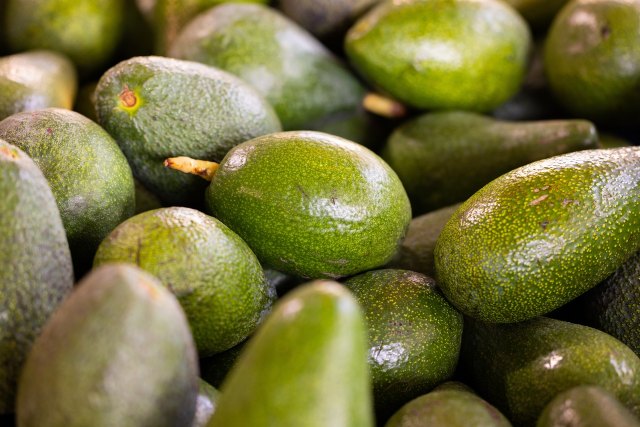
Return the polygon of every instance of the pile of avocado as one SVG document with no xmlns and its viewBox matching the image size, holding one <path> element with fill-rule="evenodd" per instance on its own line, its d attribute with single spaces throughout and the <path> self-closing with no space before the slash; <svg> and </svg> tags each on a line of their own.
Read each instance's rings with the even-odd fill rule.
<svg viewBox="0 0 640 427">
<path fill-rule="evenodd" d="M 0 0 L 0 425 L 26 427 L 640 427 L 640 146 L 640 0 Z"/>
</svg>

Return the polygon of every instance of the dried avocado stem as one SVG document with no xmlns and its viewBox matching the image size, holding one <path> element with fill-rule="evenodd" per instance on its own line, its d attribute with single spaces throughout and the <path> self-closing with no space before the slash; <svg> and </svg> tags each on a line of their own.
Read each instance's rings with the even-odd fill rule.
<svg viewBox="0 0 640 427">
<path fill-rule="evenodd" d="M 198 160 L 182 156 L 180 157 L 167 158 L 164 162 L 165 166 L 182 172 L 197 175 L 208 181 L 212 180 L 215 173 L 218 168 L 219 164 L 214 162 L 202 160 Z"/>
<path fill-rule="evenodd" d="M 399 102 L 395 100 L 376 93 L 368 93 L 364 98 L 362 102 L 363 107 L 368 111 L 377 115 L 389 118 L 403 118 L 407 113 L 407 108 Z"/>
</svg>

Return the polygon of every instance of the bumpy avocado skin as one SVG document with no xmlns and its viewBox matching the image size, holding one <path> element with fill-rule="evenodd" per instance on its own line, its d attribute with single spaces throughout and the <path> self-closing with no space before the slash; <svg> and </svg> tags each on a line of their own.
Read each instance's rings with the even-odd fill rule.
<svg viewBox="0 0 640 427">
<path fill-rule="evenodd" d="M 488 322 L 518 322 L 546 313 L 565 304 L 596 285 L 613 272 L 628 258 L 640 248 L 640 147 L 588 150 L 557 156 L 529 164 L 499 177 L 474 194 L 454 213 L 439 236 L 435 250 L 436 271 L 439 285 L 449 300 L 464 314 Z"/>
<path fill-rule="evenodd" d="M 133 215 L 135 199 L 132 173 L 125 157 L 112 137 L 97 124 L 78 113 L 66 109 L 51 108 L 30 112 L 24 112 L 13 115 L 0 122 L 0 137 L 24 150 L 44 173 L 56 199 L 77 271 L 79 266 L 90 266 L 98 245 L 118 224 Z"/>
<path fill-rule="evenodd" d="M 610 393 L 601 387 L 589 385 L 581 385 L 569 389 L 559 394 L 547 405 L 538 419 L 536 427 L 640 427 L 640 421 Z"/>
<path fill-rule="evenodd" d="M 0 99 L 0 120 L 18 112 L 36 110 L 51 107 L 71 109 L 77 89 L 77 80 L 75 68 L 67 58 L 55 52 L 40 50 L 11 55 L 0 58 L 0 91 L 3 95 Z"/>
<path fill-rule="evenodd" d="M 307 129 L 309 124 L 326 116 L 341 111 L 355 111 L 364 96 L 364 89 L 354 76 L 318 41 L 303 29 L 273 8 L 263 5 L 229 3 L 212 8 L 190 21 L 179 35 L 169 53 L 176 58 L 197 61 L 223 69 L 241 78 L 255 87 L 273 106 L 281 121 L 284 130 Z"/>
<path fill-rule="evenodd" d="M 240 142 L 281 129 L 279 121 L 271 106 L 250 85 L 227 73 L 199 63 L 159 57 L 136 57 L 124 61 L 111 68 L 101 78 L 96 89 L 96 107 L 99 123 L 116 139 L 132 167 L 134 176 L 168 205 L 201 205 L 206 182 L 201 178 L 166 168 L 163 163 L 167 157 L 183 156 L 216 161 L 220 161 L 229 149 Z"/>
<path fill-rule="evenodd" d="M 464 201 L 493 179 L 518 167 L 538 160 L 573 151 L 598 148 L 598 138 L 595 126 L 590 122 L 582 120 L 553 120 L 522 122 L 508 122 L 469 112 L 456 111 L 428 113 L 406 122 L 393 132 L 382 151 L 382 156 L 399 176 L 411 200 L 414 216 Z"/>
<path fill-rule="evenodd" d="M 244 239 L 264 264 L 279 271 L 309 278 L 334 278 L 351 275 L 383 265 L 390 260 L 404 234 L 411 217 L 411 208 L 405 192 L 396 174 L 374 153 L 363 146 L 335 136 L 318 132 L 295 131 L 271 134 L 248 141 L 233 148 L 221 163 L 206 193 L 206 208 Z"/>
<path fill-rule="evenodd" d="M 281 427 L 373 427 L 371 392 L 367 361 L 367 335 L 364 316 L 358 304 L 349 291 L 337 282 L 317 281 L 300 286 L 283 298 L 244 348 L 239 358 L 223 384 L 216 410 L 207 427 L 261 426 L 270 425 Z M 292 342 L 296 348 L 292 352 Z"/>
<path fill-rule="evenodd" d="M 345 51 L 352 64 L 370 82 L 406 104 L 421 109 L 458 109 L 474 111 L 488 111 L 500 105 L 517 92 L 524 76 L 532 37 L 526 23 L 520 15 L 504 2 L 495 0 L 410 0 L 383 2 L 367 13 L 352 26 L 345 39 Z"/>
<path fill-rule="evenodd" d="M 404 270 L 385 269 L 366 272 L 351 278 L 344 285 L 351 291 L 364 311 L 368 328 L 369 346 L 368 357 L 373 386 L 375 405 L 379 416 L 393 414 L 401 405 L 426 392 L 452 376 L 457 365 L 462 336 L 463 316 L 451 306 L 437 289 L 433 279 L 422 274 Z"/>
<path fill-rule="evenodd" d="M 10 413 L 14 411 L 14 400 L 19 373 L 33 342 L 40 333 L 44 324 L 73 286 L 73 271 L 69 248 L 55 200 L 45 178 L 34 162 L 22 151 L 0 139 L 0 193 L 3 199 L 0 210 L 0 258 L 2 267 L 0 271 L 0 308 L 4 314 L 0 326 L 0 413 Z"/>
<path fill-rule="evenodd" d="M 113 264 L 95 270 L 83 279 L 55 313 L 35 343 L 27 361 L 20 380 L 17 404 L 18 425 L 26 427 L 105 427 L 117 426 L 128 427 L 151 426 L 162 427 L 189 426 L 194 416 L 198 386 L 196 353 L 186 319 L 176 299 L 152 276 L 131 265 Z"/>
<path fill-rule="evenodd" d="M 115 228 L 99 246 L 94 262 L 95 266 L 115 262 L 127 262 L 135 264 L 154 275 L 177 296 L 187 316 L 200 356 L 206 356 L 226 350 L 244 340 L 255 328 L 262 318 L 270 309 L 275 297 L 275 290 L 266 283 L 261 265 L 245 242 L 218 220 L 191 208 L 179 207 L 170 207 L 145 212 L 132 217 Z"/>
<path fill-rule="evenodd" d="M 479 394 L 497 407 L 517 426 L 533 426 L 545 405 L 561 392 L 578 385 L 588 384 L 600 386 L 612 393 L 627 407 L 636 414 L 640 413 L 640 359 L 625 345 L 606 333 L 584 326 L 542 317 L 527 321 L 511 324 L 488 324 L 470 320 L 465 325 L 461 363 L 465 364 L 470 370 L 473 386 Z"/>
</svg>

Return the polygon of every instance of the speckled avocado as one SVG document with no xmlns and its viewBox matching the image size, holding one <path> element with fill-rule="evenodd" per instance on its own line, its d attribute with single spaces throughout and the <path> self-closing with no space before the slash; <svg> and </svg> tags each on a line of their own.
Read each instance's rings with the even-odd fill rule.
<svg viewBox="0 0 640 427">
<path fill-rule="evenodd" d="M 122 62 L 113 67 L 102 76 L 96 89 L 96 108 L 99 122 L 118 142 L 132 167 L 134 176 L 168 205 L 197 205 L 202 203 L 202 195 L 206 186 L 202 180 L 165 168 L 162 163 L 166 157 L 183 155 L 216 161 L 220 161 L 231 147 L 246 140 L 280 130 L 280 123 L 271 106 L 248 84 L 226 72 L 199 63 L 159 57 L 135 57 Z"/>
<path fill-rule="evenodd" d="M 369 346 L 368 357 L 373 386 L 375 405 L 379 416 L 388 417 L 404 403 L 430 390 L 435 386 L 451 377 L 457 365 L 462 336 L 463 316 L 451 306 L 437 289 L 434 280 L 422 274 L 404 270 L 385 269 L 367 272 L 351 278 L 344 285 L 351 291 L 364 311 L 368 327 Z"/>
<path fill-rule="evenodd" d="M 474 113 L 457 111 L 424 114 L 403 124 L 392 133 L 381 155 L 398 174 L 411 200 L 414 215 L 429 212 L 439 208 L 464 201 L 493 179 L 518 167 L 534 161 L 573 151 L 598 148 L 598 137 L 594 124 L 583 120 L 557 120 L 522 122 L 507 122 Z"/>
<path fill-rule="evenodd" d="M 640 147 L 588 150 L 566 154 L 535 162 L 512 171 L 492 181 L 467 200 L 452 216 L 439 236 L 435 250 L 435 261 L 438 283 L 447 298 L 464 314 L 488 322 L 513 322 L 525 320 L 546 313 L 565 304 L 596 285 L 613 272 L 628 258 L 640 248 Z"/>
<path fill-rule="evenodd" d="M 186 319 L 175 297 L 152 276 L 131 265 L 114 264 L 95 270 L 83 279 L 55 313 L 33 345 L 20 379 L 17 402 L 17 425 L 24 427 L 109 427 L 114 426 L 131 427 L 150 426 L 163 427 L 190 426 L 194 416 L 198 386 L 196 352 Z"/>
<path fill-rule="evenodd" d="M 36 165 L 22 150 L 0 139 L 0 192 L 2 199 L 0 211 L 0 311 L 4 314 L 0 323 L 0 414 L 13 413 L 15 393 L 18 377 L 27 354 L 46 321 L 73 286 L 73 273 L 71 257 L 63 226 L 54 197 L 43 174 Z"/>
<path fill-rule="evenodd" d="M 367 363 L 367 338 L 364 316 L 358 304 L 349 291 L 337 282 L 317 281 L 300 286 L 281 300 L 242 351 L 239 359 L 223 384 L 217 408 L 207 427 L 223 427 L 272 425 L 280 427 L 373 427 L 370 382 Z"/>
<path fill-rule="evenodd" d="M 134 214 L 134 187 L 132 173 L 125 157 L 112 137 L 94 122 L 73 111 L 55 108 L 25 112 L 13 115 L 0 122 L 0 137 L 24 150 L 36 163 L 43 172 L 54 194 L 63 222 L 77 272 L 84 266 L 90 266 L 98 245 L 116 226 Z"/>
<path fill-rule="evenodd" d="M 345 51 L 352 64 L 370 82 L 404 103 L 420 109 L 460 109 L 474 111 L 488 111 L 500 105 L 517 92 L 525 73 L 531 38 L 526 22 L 512 7 L 502 1 L 494 0 L 407 0 L 382 2 L 357 21 L 348 32 L 345 39 Z"/>
<path fill-rule="evenodd" d="M 261 265 L 245 242 L 218 220 L 193 209 L 182 207 L 170 207 L 145 212 L 137 215 L 122 223 L 111 232 L 99 246 L 94 262 L 95 266 L 115 262 L 127 262 L 135 264 L 154 275 L 177 296 L 187 316 L 200 356 L 205 356 L 226 350 L 244 340 L 255 328 L 264 315 L 268 312 L 275 297 L 275 290 L 266 283 Z"/>
<path fill-rule="evenodd" d="M 529 321 L 511 324 L 488 324 L 475 321 L 466 322 L 461 363 L 466 365 L 470 372 L 474 389 L 482 396 L 501 410 L 515 425 L 524 427 L 533 425 L 545 406 L 559 393 L 575 386 L 586 384 L 597 385 L 609 391 L 635 414 L 640 413 L 640 359 L 625 345 L 606 333 L 581 325 L 541 317 Z"/>
</svg>

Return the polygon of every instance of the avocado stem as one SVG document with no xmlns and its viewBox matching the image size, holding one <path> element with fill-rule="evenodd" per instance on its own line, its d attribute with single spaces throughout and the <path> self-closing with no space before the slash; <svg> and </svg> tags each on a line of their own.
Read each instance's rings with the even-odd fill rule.
<svg viewBox="0 0 640 427">
<path fill-rule="evenodd" d="M 208 181 L 212 180 L 219 165 L 218 163 L 209 161 L 192 159 L 192 158 L 181 156 L 179 157 L 167 158 L 164 162 L 165 166 L 175 170 L 196 175 Z"/>
<path fill-rule="evenodd" d="M 399 102 L 395 100 L 376 93 L 371 92 L 366 95 L 365 96 L 362 102 L 364 109 L 377 115 L 388 118 L 403 118 L 407 113 L 407 108 Z"/>
</svg>

